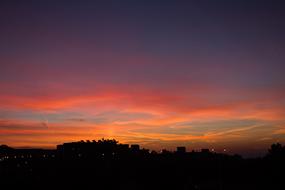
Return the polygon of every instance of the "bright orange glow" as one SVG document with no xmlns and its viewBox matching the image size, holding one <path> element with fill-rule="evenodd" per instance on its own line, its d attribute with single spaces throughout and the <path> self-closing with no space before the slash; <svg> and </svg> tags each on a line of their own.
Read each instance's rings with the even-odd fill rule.
<svg viewBox="0 0 285 190">
<path fill-rule="evenodd" d="M 237 101 L 234 103 L 229 103 L 225 102 L 219 105 L 210 102 L 207 98 L 204 99 L 192 97 L 190 92 L 184 94 L 162 93 L 155 93 L 146 90 L 142 90 L 135 92 L 124 89 L 123 91 L 113 90 L 86 96 L 75 96 L 71 95 L 60 98 L 46 97 L 39 97 L 35 98 L 31 97 L 13 96 L 1 96 L 1 107 L 18 113 L 31 113 L 30 119 L 21 120 L 14 118 L 1 119 L 0 125 L 1 143 L 6 143 L 15 146 L 53 147 L 57 144 L 68 141 L 75 141 L 83 139 L 114 138 L 123 143 L 139 143 L 147 147 L 156 149 L 162 146 L 170 147 L 174 144 L 203 143 L 219 146 L 224 143 L 236 143 L 240 141 L 265 141 L 269 143 L 279 138 L 276 135 L 284 134 L 284 125 L 280 125 L 283 121 L 283 115 L 284 111 L 282 107 L 278 105 L 274 106 L 274 99 L 271 101 L 262 101 L 258 99 L 255 101 Z M 261 110 L 261 102 L 263 102 Z"/>
</svg>

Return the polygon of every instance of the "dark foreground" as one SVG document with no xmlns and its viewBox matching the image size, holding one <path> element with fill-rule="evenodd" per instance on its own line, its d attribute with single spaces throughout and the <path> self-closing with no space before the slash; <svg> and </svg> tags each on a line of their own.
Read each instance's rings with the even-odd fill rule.
<svg viewBox="0 0 285 190">
<path fill-rule="evenodd" d="M 244 159 L 239 156 L 232 156 L 221 154 L 212 153 L 208 151 L 186 153 L 182 150 L 172 153 L 166 151 L 158 154 L 153 152 L 151 153 L 136 146 L 130 147 L 118 144 L 116 141 L 108 140 L 103 141 L 70 143 L 59 146 L 57 150 L 18 150 L 2 146 L 0 150 L 0 189 L 52 189 L 80 189 L 84 190 L 91 189 L 103 189 L 140 190 L 144 189 L 149 190 L 167 189 L 180 190 L 234 190 L 277 189 L 285 189 L 285 155 L 285 148 L 278 144 L 273 145 L 269 151 L 268 155 L 263 158 L 253 159 Z"/>
</svg>

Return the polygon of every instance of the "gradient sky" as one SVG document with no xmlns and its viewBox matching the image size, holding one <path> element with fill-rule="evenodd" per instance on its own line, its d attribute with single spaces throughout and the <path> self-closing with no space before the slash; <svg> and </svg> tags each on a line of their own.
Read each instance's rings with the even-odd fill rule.
<svg viewBox="0 0 285 190">
<path fill-rule="evenodd" d="M 104 138 L 114 138 L 123 143 L 137 143 L 147 148 L 158 150 L 162 148 L 172 149 L 178 145 L 187 146 L 188 150 L 208 147 L 219 149 L 227 148 L 229 152 L 245 154 L 259 153 L 266 150 L 272 142 L 285 143 L 285 1 L 240 0 L 236 1 L 223 0 L 179 1 L 157 0 L 149 1 L 8 1 L 0 1 L 0 143 L 16 147 L 53 147 L 57 144 L 69 141 Z"/>
</svg>

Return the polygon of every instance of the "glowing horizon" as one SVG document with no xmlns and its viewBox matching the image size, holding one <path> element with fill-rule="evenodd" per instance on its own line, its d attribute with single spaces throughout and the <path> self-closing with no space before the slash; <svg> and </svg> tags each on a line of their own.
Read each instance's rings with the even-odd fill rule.
<svg viewBox="0 0 285 190">
<path fill-rule="evenodd" d="M 69 141 L 105 138 L 114 138 L 122 143 L 134 143 L 150 149 L 173 148 L 179 145 L 194 149 L 209 147 L 221 148 L 226 147 L 237 153 L 266 150 L 270 144 L 277 142 L 285 143 L 285 113 L 284 42 L 284 37 L 281 28 L 285 28 L 282 16 L 285 12 L 280 5 L 267 2 L 252 5 L 242 1 L 233 5 L 223 1 L 207 4 L 190 2 L 148 3 L 144 4 L 127 2 L 110 4 L 100 2 L 64 3 L 31 2 L 26 4 L 1 2 L 0 11 L 6 17 L 0 21 L 1 32 L 0 71 L 0 143 L 16 147 L 51 147 Z M 268 19 L 261 22 L 260 16 L 268 17 Z"/>
</svg>

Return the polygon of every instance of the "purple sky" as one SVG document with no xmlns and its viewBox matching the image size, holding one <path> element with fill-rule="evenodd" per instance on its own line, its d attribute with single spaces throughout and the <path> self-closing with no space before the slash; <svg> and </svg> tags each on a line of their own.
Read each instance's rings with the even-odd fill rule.
<svg viewBox="0 0 285 190">
<path fill-rule="evenodd" d="M 12 146 L 51 147 L 63 142 L 84 139 L 115 138 L 124 143 L 138 143 L 145 147 L 153 149 L 167 148 L 171 149 L 178 145 L 183 145 L 190 149 L 198 149 L 204 147 L 227 148 L 233 152 L 248 154 L 263 152 L 272 142 L 285 142 L 285 53 L 285 1 L 270 0 L 210 1 L 212 0 L 192 1 L 79 1 L 0 1 L 0 144 L 7 144 Z"/>
</svg>

